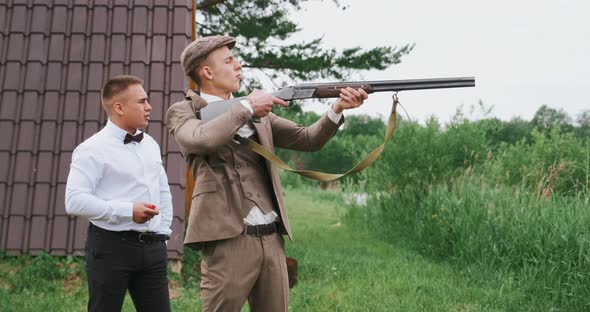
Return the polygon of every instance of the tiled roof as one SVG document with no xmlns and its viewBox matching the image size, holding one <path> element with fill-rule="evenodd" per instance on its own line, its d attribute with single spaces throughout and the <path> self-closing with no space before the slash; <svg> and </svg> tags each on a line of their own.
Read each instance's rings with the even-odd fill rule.
<svg viewBox="0 0 590 312">
<path fill-rule="evenodd" d="M 72 152 L 77 145 L 104 126 L 106 118 L 100 104 L 100 90 L 107 78 L 120 74 L 132 74 L 144 79 L 153 109 L 147 131 L 160 144 L 174 202 L 173 237 L 168 245 L 170 258 L 182 258 L 185 191 L 185 163 L 176 144 L 165 128 L 164 115 L 169 105 L 183 98 L 184 89 L 188 85 L 180 66 L 179 55 L 191 36 L 191 0 L 176 1 L 154 0 L 133 1 L 113 0 L 80 1 L 76 0 L 0 0 L 0 204 L 0 249 L 16 255 L 26 253 L 37 254 L 44 251 L 59 255 L 83 253 L 88 221 L 70 216 L 64 210 L 64 192 Z"/>
</svg>

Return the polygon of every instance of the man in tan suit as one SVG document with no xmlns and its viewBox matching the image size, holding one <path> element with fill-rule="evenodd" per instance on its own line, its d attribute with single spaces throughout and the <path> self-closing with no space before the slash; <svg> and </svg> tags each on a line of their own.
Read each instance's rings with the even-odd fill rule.
<svg viewBox="0 0 590 312">
<path fill-rule="evenodd" d="M 200 92 L 189 91 L 185 100 L 172 105 L 167 112 L 167 127 L 181 148 L 195 178 L 190 215 L 185 240 L 186 245 L 202 250 L 202 298 L 204 311 L 239 311 L 247 299 L 252 311 L 288 311 L 288 281 L 283 235 L 292 236 L 278 173 L 275 167 L 240 143 L 236 136 L 251 138 L 271 150 L 277 147 L 306 151 L 317 151 L 325 145 L 343 122 L 342 110 L 360 106 L 368 95 L 361 89 L 343 89 L 339 98 L 319 120 L 309 127 L 300 126 L 271 112 L 274 105 L 287 106 L 286 102 L 261 91 L 255 91 L 243 98 L 233 98 L 232 93 L 238 91 L 241 78 L 241 66 L 230 50 L 236 43 L 235 39 L 227 36 L 203 37 L 189 44 L 181 54 L 181 62 L 186 75 L 198 85 Z M 200 110 L 209 105 L 216 105 L 218 101 L 231 101 L 231 109 L 211 120 L 204 123 L 200 118 Z M 260 123 L 249 122 L 252 116 L 260 117 Z"/>
</svg>

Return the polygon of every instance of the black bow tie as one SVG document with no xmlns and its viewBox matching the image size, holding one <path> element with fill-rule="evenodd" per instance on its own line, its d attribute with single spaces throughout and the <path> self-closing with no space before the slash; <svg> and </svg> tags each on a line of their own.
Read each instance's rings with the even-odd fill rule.
<svg viewBox="0 0 590 312">
<path fill-rule="evenodd" d="M 143 132 L 140 133 L 136 135 L 132 135 L 129 133 L 127 133 L 124 139 L 124 144 L 127 144 L 133 141 L 140 143 L 143 138 Z"/>
</svg>

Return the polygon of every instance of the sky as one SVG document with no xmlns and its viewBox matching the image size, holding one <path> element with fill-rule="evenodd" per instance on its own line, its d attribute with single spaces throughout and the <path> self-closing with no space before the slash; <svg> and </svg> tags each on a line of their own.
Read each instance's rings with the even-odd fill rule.
<svg viewBox="0 0 590 312">
<path fill-rule="evenodd" d="M 368 71 L 356 73 L 352 80 L 409 79 L 470 76 L 476 77 L 476 87 L 469 88 L 405 91 L 399 94 L 400 100 L 411 118 L 422 122 L 432 115 L 447 123 L 461 105 L 465 114 L 474 119 L 482 117 L 481 110 L 470 111 L 481 101 L 487 107 L 493 107 L 490 116 L 508 120 L 517 116 L 529 120 L 541 105 L 563 110 L 574 118 L 584 110 L 590 109 L 590 101 L 587 95 L 590 91 L 590 1 L 574 0 L 551 1 L 547 0 L 494 1 L 462 0 L 431 1 L 421 0 L 340 0 L 339 2 L 348 6 L 346 10 L 338 9 L 331 0 L 305 2 L 302 10 L 293 14 L 293 18 L 303 30 L 292 38 L 295 42 L 321 37 L 325 47 L 342 49 L 359 46 L 367 49 L 378 46 L 402 46 L 406 44 L 415 44 L 413 51 L 402 58 L 402 62 L 382 71 Z M 374 93 L 356 113 L 387 116 L 390 111 L 391 93 Z M 319 103 L 307 102 L 303 109 L 323 112 L 327 107 Z"/>
</svg>

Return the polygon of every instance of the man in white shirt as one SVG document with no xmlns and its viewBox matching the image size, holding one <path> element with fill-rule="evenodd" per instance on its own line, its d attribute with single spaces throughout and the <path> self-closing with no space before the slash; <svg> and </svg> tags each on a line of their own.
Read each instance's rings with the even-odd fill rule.
<svg viewBox="0 0 590 312">
<path fill-rule="evenodd" d="M 74 151 L 66 188 L 65 205 L 69 214 L 87 218 L 90 222 L 86 244 L 86 264 L 89 294 L 88 311 L 120 311 L 128 289 L 137 311 L 170 311 L 167 272 L 167 253 L 166 240 L 170 238 L 173 213 L 171 196 L 165 171 L 163 167 L 159 145 L 152 137 L 139 130 L 147 127 L 151 109 L 141 78 L 124 75 L 112 78 L 104 86 L 102 92 L 102 105 L 108 116 L 107 124 L 103 129 L 80 144 Z"/>
<path fill-rule="evenodd" d="M 239 311 L 247 299 L 251 311 L 266 311 L 279 312 L 288 310 L 288 281 L 283 235 L 292 236 L 277 169 L 248 148 L 239 137 L 248 137 L 272 151 L 275 147 L 306 151 L 318 151 L 332 137 L 343 122 L 342 110 L 359 107 L 368 96 L 363 90 L 348 88 L 341 90 L 340 97 L 322 117 L 307 128 L 271 113 L 274 104 L 286 106 L 286 102 L 262 91 L 255 91 L 246 97 L 234 99 L 232 93 L 238 91 L 241 78 L 241 66 L 230 50 L 236 43 L 236 39 L 225 36 L 212 36 L 198 39 L 187 46 L 180 56 L 185 74 L 199 86 L 200 94 L 189 90 L 186 100 L 172 105 L 167 112 L 167 127 L 174 136 L 191 168 L 195 179 L 191 209 L 184 244 L 202 250 L 202 271 L 201 292 L 203 311 Z M 200 118 L 201 109 L 209 105 L 217 105 L 216 101 L 226 101 L 230 110 L 204 123 Z M 260 118 L 259 122 L 249 122 L 253 116 Z"/>
</svg>

